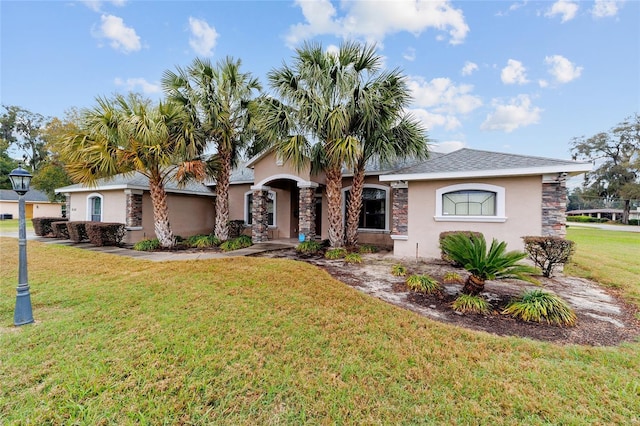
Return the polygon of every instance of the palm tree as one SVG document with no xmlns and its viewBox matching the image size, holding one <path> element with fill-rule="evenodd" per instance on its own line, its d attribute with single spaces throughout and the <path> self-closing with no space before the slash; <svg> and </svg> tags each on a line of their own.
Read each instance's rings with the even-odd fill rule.
<svg viewBox="0 0 640 426">
<path fill-rule="evenodd" d="M 464 233 L 455 233 L 447 236 L 442 240 L 441 247 L 444 253 L 471 273 L 464 284 L 463 293 L 473 295 L 477 295 L 484 290 L 486 280 L 513 278 L 522 279 L 528 281 L 535 281 L 527 275 L 538 273 L 537 269 L 531 266 L 517 263 L 527 256 L 525 252 L 514 251 L 506 252 L 506 243 L 493 239 L 488 252 L 485 237 Z"/>
<path fill-rule="evenodd" d="M 358 133 L 361 145 L 360 154 L 353 170 L 353 178 L 346 211 L 346 246 L 356 246 L 358 241 L 358 226 L 361 213 L 366 164 L 372 159 L 382 166 L 392 164 L 398 160 L 410 158 L 419 160 L 428 158 L 428 141 L 425 130 L 418 121 L 404 112 L 410 101 L 410 94 L 403 77 L 397 69 L 377 76 L 372 82 L 363 86 L 356 101 L 358 107 L 354 126 Z"/>
<path fill-rule="evenodd" d="M 203 131 L 208 143 L 212 143 L 215 153 L 208 161 L 209 172 L 216 181 L 216 217 L 214 234 L 223 241 L 229 238 L 229 181 L 232 170 L 244 150 L 252 139 L 250 113 L 254 99 L 254 92 L 262 90 L 258 80 L 249 73 L 240 72 L 241 61 L 228 57 L 213 66 L 209 60 L 197 58 L 185 69 L 178 67 L 177 72 L 165 71 L 162 80 L 163 87 L 170 99 L 184 106 L 192 123 Z"/>
<path fill-rule="evenodd" d="M 268 73 L 269 83 L 281 100 L 265 100 L 264 105 L 262 123 L 283 159 L 300 168 L 310 164 L 312 172 L 324 171 L 326 176 L 326 191 L 328 206 L 329 240 L 332 247 L 342 247 L 344 243 L 344 224 L 342 216 L 342 166 L 353 167 L 360 156 L 361 147 L 353 124 L 357 116 L 360 89 L 369 76 L 379 70 L 381 60 L 372 47 L 349 42 L 341 45 L 336 53 L 324 51 L 319 43 L 306 43 L 296 50 L 293 66 L 285 65 Z"/>
<path fill-rule="evenodd" d="M 204 140 L 195 128 L 189 127 L 183 107 L 175 103 L 165 101 L 155 105 L 131 93 L 127 98 L 119 94 L 113 99 L 98 98 L 96 108 L 82 111 L 80 127 L 61 139 L 59 150 L 71 178 L 77 182 L 92 185 L 99 179 L 114 176 L 121 173 L 128 174 L 139 172 L 148 178 L 153 209 L 155 233 L 162 247 L 169 248 L 176 244 L 169 221 L 165 183 L 172 179 L 176 179 L 186 171 L 193 172 L 198 169 L 198 159 L 204 147 Z"/>
</svg>

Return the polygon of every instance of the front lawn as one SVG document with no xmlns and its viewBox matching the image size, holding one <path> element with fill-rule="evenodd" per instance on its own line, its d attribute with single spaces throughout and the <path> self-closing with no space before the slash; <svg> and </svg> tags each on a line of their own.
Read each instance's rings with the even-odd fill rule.
<svg viewBox="0 0 640 426">
<path fill-rule="evenodd" d="M 331 278 L 326 272 L 305 263 L 279 259 L 235 258 L 195 261 L 154 263 L 31 241 L 28 247 L 29 269 L 35 324 L 14 329 L 12 325 L 17 269 L 17 240 L 0 237 L 0 424 L 418 424 L 632 424 L 640 421 L 640 343 L 604 348 L 556 345 L 515 338 L 504 338 L 438 323 L 369 297 Z"/>
</svg>

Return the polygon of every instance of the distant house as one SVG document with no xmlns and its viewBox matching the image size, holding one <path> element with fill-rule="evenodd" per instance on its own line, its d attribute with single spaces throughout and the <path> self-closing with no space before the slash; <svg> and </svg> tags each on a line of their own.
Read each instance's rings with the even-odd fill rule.
<svg viewBox="0 0 640 426">
<path fill-rule="evenodd" d="M 623 209 L 604 209 L 584 209 L 567 211 L 567 216 L 587 216 L 596 218 L 601 219 L 608 219 L 612 221 L 616 221 L 621 219 L 623 215 Z M 630 210 L 629 215 L 629 220 L 640 219 L 640 206 L 635 210 Z"/>
<path fill-rule="evenodd" d="M 57 202 L 51 202 L 45 193 L 31 188 L 25 195 L 25 215 L 28 220 L 34 217 L 62 217 L 65 213 L 64 211 L 65 203 Z M 18 195 L 15 191 L 7 189 L 0 189 L 0 217 L 18 219 Z"/>
<path fill-rule="evenodd" d="M 592 164 L 571 161 L 466 149 L 447 154 L 431 153 L 430 159 L 419 163 L 409 162 L 386 168 L 370 163 L 366 174 L 363 207 L 360 219 L 359 242 L 392 247 L 395 255 L 405 257 L 439 257 L 439 233 L 452 230 L 472 230 L 482 232 L 488 239 L 496 238 L 507 242 L 510 249 L 523 249 L 522 235 L 565 235 L 566 178 L 590 170 Z M 274 151 L 266 151 L 235 170 L 231 178 L 230 193 L 230 219 L 243 221 L 254 242 L 290 238 L 327 238 L 328 218 L 324 174 L 312 174 L 309 168 L 298 170 L 280 159 Z M 121 222 L 127 224 L 129 243 L 153 235 L 153 221 L 147 181 L 140 178 L 128 180 L 120 176 L 110 181 L 102 181 L 93 189 L 76 184 L 56 191 L 66 194 L 70 220 L 97 220 Z M 170 187 L 170 220 L 176 234 L 186 236 L 192 233 L 211 232 L 214 226 L 213 182 L 209 185 L 193 184 L 188 190 Z M 351 176 L 345 172 L 343 180 L 343 208 L 351 187 Z"/>
</svg>

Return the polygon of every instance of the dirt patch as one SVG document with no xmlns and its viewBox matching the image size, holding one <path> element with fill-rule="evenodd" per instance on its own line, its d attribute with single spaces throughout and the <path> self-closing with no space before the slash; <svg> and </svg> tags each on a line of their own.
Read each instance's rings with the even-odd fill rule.
<svg viewBox="0 0 640 426">
<path fill-rule="evenodd" d="M 393 304 L 439 321 L 475 330 L 479 330 L 498 335 L 517 336 L 563 344 L 576 344 L 598 346 L 613 346 L 625 341 L 636 341 L 640 335 L 640 322 L 634 316 L 636 310 L 611 292 L 603 288 L 596 283 L 585 279 L 560 275 L 549 279 L 539 277 L 542 288 L 558 294 L 575 310 L 578 320 L 575 327 L 563 327 L 541 323 L 527 323 L 499 313 L 512 297 L 519 295 L 527 288 L 540 288 L 531 284 L 516 280 L 487 281 L 483 295 L 493 306 L 491 314 L 459 314 L 451 309 L 451 304 L 462 288 L 462 284 L 444 284 L 444 290 L 441 295 L 425 295 L 409 291 L 405 284 L 405 278 L 392 276 L 391 269 L 394 264 L 401 263 L 408 268 L 408 274 L 427 274 L 443 284 L 446 272 L 456 272 L 463 278 L 467 277 L 467 272 L 438 259 L 417 262 L 413 260 L 400 261 L 387 252 L 363 255 L 363 264 L 347 264 L 341 260 L 328 260 L 320 256 L 301 256 L 294 249 L 261 253 L 261 257 L 281 257 L 305 261 L 324 269 L 335 278 L 363 292 Z"/>
</svg>

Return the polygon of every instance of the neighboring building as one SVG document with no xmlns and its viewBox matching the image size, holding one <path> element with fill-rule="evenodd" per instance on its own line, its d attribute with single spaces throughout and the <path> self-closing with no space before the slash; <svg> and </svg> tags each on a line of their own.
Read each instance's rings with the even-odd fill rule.
<svg viewBox="0 0 640 426">
<path fill-rule="evenodd" d="M 623 215 L 623 209 L 582 209 L 580 210 L 572 210 L 566 212 L 567 216 L 587 216 L 596 218 L 601 219 L 608 219 L 612 221 L 616 221 L 621 219 Z M 629 219 L 631 220 L 640 219 L 640 206 L 636 209 L 631 209 L 629 213 Z"/>
<path fill-rule="evenodd" d="M 45 193 L 31 188 L 25 195 L 25 216 L 27 220 L 36 217 L 63 217 L 65 213 L 64 209 L 65 203 L 55 202 L 50 201 Z M 19 196 L 15 191 L 7 189 L 0 189 L 0 217 L 18 219 L 18 204 Z"/>
<path fill-rule="evenodd" d="M 70 221 L 95 221 L 124 223 L 127 231 L 123 242 L 132 243 L 148 238 L 155 238 L 153 210 L 147 177 L 139 173 L 132 175 L 118 175 L 112 178 L 98 180 L 95 186 L 90 187 L 80 184 L 72 185 L 56 189 L 57 193 L 66 195 L 66 207 Z M 194 182 L 181 187 L 174 182 L 168 182 L 165 186 L 169 211 L 169 220 L 175 235 L 186 236 L 212 232 L 215 217 L 214 194 L 208 186 Z"/>
<path fill-rule="evenodd" d="M 407 163 L 387 170 L 371 164 L 366 174 L 363 209 L 361 213 L 359 242 L 393 247 L 395 255 L 405 257 L 439 257 L 439 233 L 452 230 L 472 230 L 482 232 L 488 239 L 495 238 L 507 242 L 510 249 L 523 249 L 522 235 L 565 235 L 566 178 L 590 170 L 591 164 L 570 161 L 465 149 L 446 154 L 431 153 L 430 159 L 419 163 Z M 230 220 L 244 220 L 247 234 L 256 242 L 272 239 L 298 238 L 301 233 L 306 239 L 327 238 L 327 202 L 324 188 L 326 181 L 324 174 L 311 174 L 309 167 L 299 170 L 280 160 L 275 152 L 267 151 L 235 170 L 231 177 L 230 194 Z M 94 190 L 77 185 L 56 190 L 67 195 L 70 220 L 99 220 L 125 223 L 129 231 L 128 243 L 153 235 L 153 221 L 147 182 L 142 179 L 135 182 L 118 177 L 111 181 L 101 181 Z M 213 190 L 204 185 L 192 184 L 189 191 L 179 191 L 174 185 L 166 190 L 171 194 L 170 207 L 170 220 L 175 233 L 183 236 L 212 231 L 214 216 Z M 343 180 L 343 208 L 350 189 L 351 175 L 345 174 Z M 92 209 L 102 213 L 94 217 L 90 214 Z M 141 206 L 132 210 L 131 205 Z"/>
</svg>

